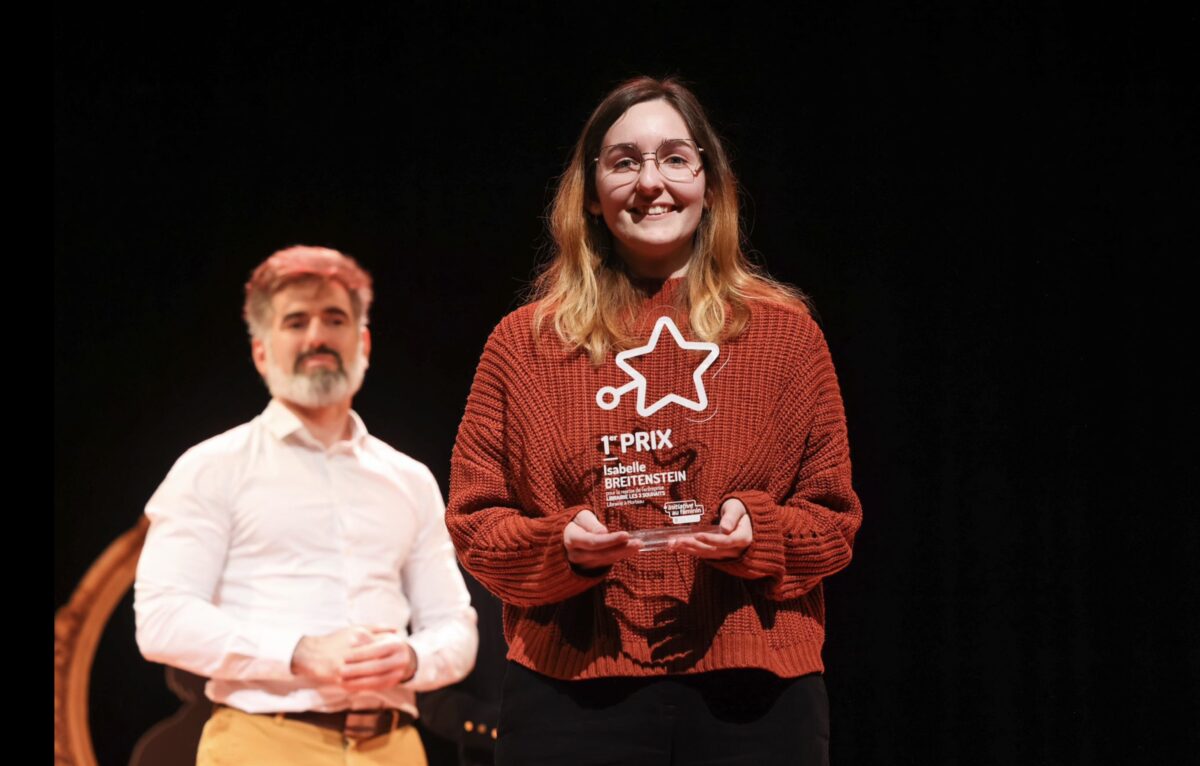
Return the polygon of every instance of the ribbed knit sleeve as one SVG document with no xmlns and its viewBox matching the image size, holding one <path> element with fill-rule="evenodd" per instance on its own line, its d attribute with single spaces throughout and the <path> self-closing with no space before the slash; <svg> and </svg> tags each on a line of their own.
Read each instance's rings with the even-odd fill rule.
<svg viewBox="0 0 1200 766">
<path fill-rule="evenodd" d="M 447 525 L 463 566 L 482 584 L 506 604 L 525 608 L 560 602 L 600 583 L 602 576 L 586 577 L 571 568 L 563 541 L 564 528 L 584 506 L 563 507 L 553 493 L 525 477 L 549 474 L 548 436 L 537 427 L 553 420 L 537 412 L 537 386 L 526 369 L 528 349 L 514 336 L 522 331 L 511 317 L 494 330 L 485 347 L 466 406 L 453 451 Z M 535 465 L 514 465 L 514 455 L 523 455 Z M 543 449 L 529 440 L 542 441 Z"/>
<path fill-rule="evenodd" d="M 838 382 L 826 342 L 817 324 L 808 319 L 795 365 L 795 378 L 781 395 L 775 420 L 774 438 L 766 442 L 775 460 L 767 490 L 730 487 L 722 500 L 735 497 L 744 503 L 751 518 L 753 542 L 740 558 L 730 561 L 709 561 L 710 565 L 735 576 L 764 582 L 767 596 L 778 601 L 798 597 L 813 589 L 826 577 L 844 568 L 851 560 L 853 541 L 861 522 L 861 504 L 851 485 L 851 467 L 844 410 Z"/>
</svg>

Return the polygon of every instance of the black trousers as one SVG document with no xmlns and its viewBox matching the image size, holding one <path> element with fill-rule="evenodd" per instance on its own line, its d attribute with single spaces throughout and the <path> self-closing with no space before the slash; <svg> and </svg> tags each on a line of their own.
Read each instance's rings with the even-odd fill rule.
<svg viewBox="0 0 1200 766">
<path fill-rule="evenodd" d="M 761 670 L 732 670 L 651 678 L 617 678 L 567 682 L 547 677 L 509 661 L 504 682 L 496 754 L 496 766 L 564 765 L 573 766 L 658 766 L 775 765 L 828 766 L 829 719 L 828 700 L 823 678 L 819 673 L 786 680 Z"/>
</svg>

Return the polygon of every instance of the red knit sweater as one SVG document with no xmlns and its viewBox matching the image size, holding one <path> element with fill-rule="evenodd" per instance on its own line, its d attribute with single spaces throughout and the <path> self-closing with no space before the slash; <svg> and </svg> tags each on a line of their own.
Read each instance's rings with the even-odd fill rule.
<svg viewBox="0 0 1200 766">
<path fill-rule="evenodd" d="M 647 338 L 619 366 L 613 353 L 596 369 L 582 351 L 566 351 L 547 321 L 536 342 L 532 332 L 533 305 L 505 316 L 486 342 L 454 448 L 447 522 L 463 565 L 504 603 L 504 623 L 510 658 L 540 673 L 563 679 L 691 673 L 730 668 L 762 668 L 787 678 L 823 669 L 823 578 L 847 566 L 862 510 L 853 489 L 843 407 L 834 370 L 822 332 L 805 312 L 756 303 L 743 333 L 718 347 L 689 349 L 677 343 L 673 328 L 691 343 L 684 310 L 674 307 L 682 280 L 676 278 L 644 301 L 638 337 Z M 562 540 L 564 527 L 580 510 L 590 509 L 612 530 L 671 526 L 670 514 L 702 511 L 703 523 L 715 523 L 722 500 L 739 497 L 751 516 L 753 542 L 739 559 L 717 563 L 663 550 L 638 553 L 591 577 L 570 567 Z"/>
</svg>

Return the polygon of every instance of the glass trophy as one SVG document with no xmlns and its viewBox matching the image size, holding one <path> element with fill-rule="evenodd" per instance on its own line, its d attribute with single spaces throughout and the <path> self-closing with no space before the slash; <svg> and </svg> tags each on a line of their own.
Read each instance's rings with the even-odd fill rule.
<svg viewBox="0 0 1200 766">
<path fill-rule="evenodd" d="M 719 532 L 719 525 L 703 524 L 693 523 L 695 524 L 682 524 L 677 526 L 635 530 L 630 532 L 631 537 L 644 541 L 640 552 L 650 551 L 665 548 L 671 539 L 683 537 L 690 537 L 702 532 Z"/>
<path fill-rule="evenodd" d="M 662 549 L 673 539 L 719 530 L 717 525 L 701 523 L 707 509 L 695 499 L 696 475 L 704 461 L 704 446 L 677 431 L 681 424 L 678 419 L 670 426 L 643 419 L 643 428 L 598 435 L 606 514 L 616 509 L 627 519 L 637 519 L 629 535 L 644 542 L 643 551 Z M 602 410 L 616 410 L 624 396 L 636 397 L 636 414 L 647 420 L 670 404 L 695 412 L 704 412 L 710 403 L 701 376 L 715 362 L 721 351 L 715 342 L 687 341 L 670 315 L 658 316 L 646 345 L 617 352 L 613 363 L 629 376 L 629 381 L 619 386 L 603 386 L 596 391 L 595 404 Z M 675 379 L 683 388 L 649 402 L 647 374 L 661 383 Z M 655 351 L 662 340 L 664 352 Z M 678 374 L 686 367 L 687 379 Z M 685 361 L 679 362 L 678 354 L 683 352 Z"/>
</svg>

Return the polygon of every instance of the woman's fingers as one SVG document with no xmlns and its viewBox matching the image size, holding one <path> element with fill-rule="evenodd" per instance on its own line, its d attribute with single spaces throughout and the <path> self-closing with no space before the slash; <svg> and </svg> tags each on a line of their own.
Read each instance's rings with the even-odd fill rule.
<svg viewBox="0 0 1200 766">
<path fill-rule="evenodd" d="M 726 534 L 732 534 L 735 530 L 742 518 L 747 518 L 747 510 L 744 504 L 739 500 L 735 498 L 730 498 L 722 504 L 722 511 L 720 525 L 720 530 Z"/>
<path fill-rule="evenodd" d="M 609 565 L 637 551 L 641 546 L 640 542 L 631 538 L 628 532 L 620 531 L 609 532 L 590 510 L 579 512 L 564 529 L 563 542 L 567 550 L 568 558 L 574 565 L 591 568 Z"/>
<path fill-rule="evenodd" d="M 703 532 L 693 535 L 672 540 L 668 545 L 672 550 L 702 558 L 718 560 L 737 557 L 749 546 L 753 538 L 750 518 L 743 504 L 731 500 L 722 506 L 722 523 L 718 532 Z M 726 522 L 730 522 L 727 530 Z"/>
</svg>

